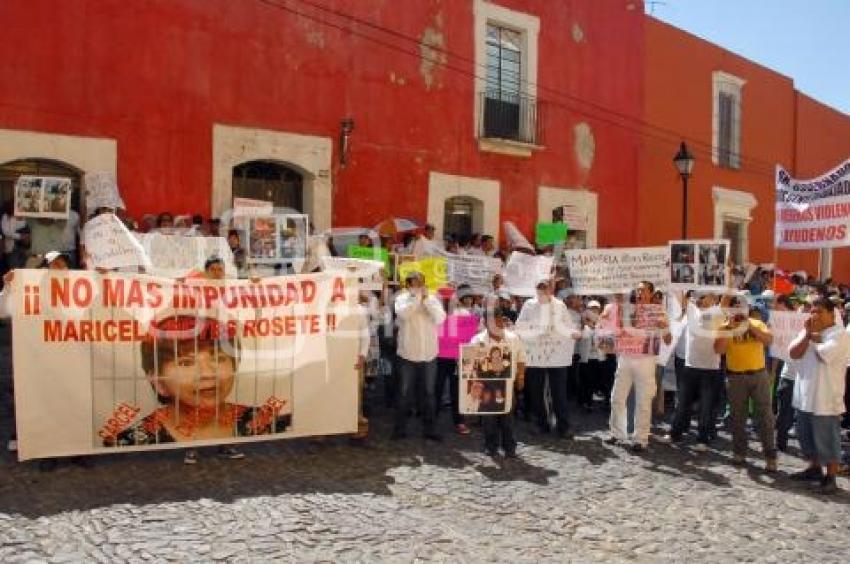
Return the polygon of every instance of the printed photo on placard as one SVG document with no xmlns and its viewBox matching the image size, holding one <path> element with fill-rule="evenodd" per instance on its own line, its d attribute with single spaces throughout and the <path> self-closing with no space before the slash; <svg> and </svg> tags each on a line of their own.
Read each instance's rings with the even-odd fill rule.
<svg viewBox="0 0 850 564">
<path fill-rule="evenodd" d="M 15 215 L 21 217 L 28 217 L 58 219 L 66 219 L 69 214 L 71 199 L 71 179 L 63 177 L 40 177 L 23 175 L 17 179 L 15 186 Z"/>
<path fill-rule="evenodd" d="M 692 241 L 676 241 L 670 242 L 670 278 L 672 286 L 679 289 L 693 288 L 716 289 L 726 288 L 730 274 L 727 263 L 729 256 L 729 240 L 694 240 Z"/>
<path fill-rule="evenodd" d="M 270 259 L 279 258 L 278 251 L 279 246 L 277 237 L 276 218 L 272 216 L 264 217 L 250 218 L 248 235 L 249 245 L 249 259 Z"/>
<path fill-rule="evenodd" d="M 144 339 L 137 346 L 138 350 L 110 351 L 98 346 L 93 347 L 93 355 L 113 356 L 112 362 L 99 363 L 92 375 L 94 447 L 115 448 L 282 434 L 293 425 L 293 384 L 291 367 L 280 367 L 276 370 L 255 370 L 255 363 L 243 360 L 243 354 L 252 355 L 253 339 L 244 339 L 222 321 L 191 316 L 179 316 L 160 321 L 154 335 Z"/>
<path fill-rule="evenodd" d="M 497 414 L 510 412 L 513 399 L 514 359 L 510 347 L 505 343 L 484 345 L 462 345 L 460 351 L 460 362 L 461 384 L 459 388 L 459 400 L 460 412 L 466 414 Z"/>
<path fill-rule="evenodd" d="M 461 393 L 460 410 L 461 414 L 476 415 L 493 415 L 510 413 L 512 402 L 512 380 L 493 380 L 471 379 L 462 382 L 460 393 Z"/>
</svg>

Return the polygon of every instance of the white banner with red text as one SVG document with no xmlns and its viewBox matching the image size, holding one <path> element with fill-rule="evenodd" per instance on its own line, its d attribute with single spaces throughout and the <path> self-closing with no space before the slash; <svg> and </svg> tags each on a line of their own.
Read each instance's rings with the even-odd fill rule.
<svg viewBox="0 0 850 564">
<path fill-rule="evenodd" d="M 776 248 L 796 249 L 817 249 L 850 246 L 850 158 L 836 168 L 819 177 L 808 180 L 793 179 L 783 167 L 777 167 L 776 186 L 777 191 L 776 212 L 775 244 Z"/>
<path fill-rule="evenodd" d="M 18 270 L 12 287 L 16 315 L 13 322 L 15 397 L 19 459 L 188 447 L 355 432 L 357 428 L 357 346 L 362 324 L 356 304 L 357 280 L 335 272 L 267 278 L 260 281 L 188 279 L 180 281 L 137 274 L 36 270 Z"/>
</svg>

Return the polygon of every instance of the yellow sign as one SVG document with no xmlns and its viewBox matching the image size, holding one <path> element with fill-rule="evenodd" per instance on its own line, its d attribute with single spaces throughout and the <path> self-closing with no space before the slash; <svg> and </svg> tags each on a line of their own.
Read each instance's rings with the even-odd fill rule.
<svg viewBox="0 0 850 564">
<path fill-rule="evenodd" d="M 429 257 L 417 261 L 401 263 L 398 266 L 399 280 L 404 281 L 408 274 L 412 272 L 419 272 L 424 275 L 426 287 L 431 291 L 435 291 L 440 288 L 447 286 L 447 276 L 446 259 L 441 257 Z"/>
</svg>

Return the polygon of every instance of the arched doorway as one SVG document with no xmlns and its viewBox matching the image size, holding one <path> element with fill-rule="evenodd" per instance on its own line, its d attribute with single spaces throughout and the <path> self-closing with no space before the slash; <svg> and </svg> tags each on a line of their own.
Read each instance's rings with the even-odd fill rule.
<svg viewBox="0 0 850 564">
<path fill-rule="evenodd" d="M 444 236 L 451 236 L 458 240 L 470 237 L 474 233 L 482 234 L 483 222 L 483 203 L 476 198 L 465 196 L 455 196 L 445 200 L 443 230 Z"/>
<path fill-rule="evenodd" d="M 243 163 L 233 167 L 232 184 L 232 194 L 234 198 L 246 198 L 271 202 L 275 208 L 290 208 L 303 213 L 303 175 L 298 171 L 285 165 L 272 161 L 256 160 Z"/>
<path fill-rule="evenodd" d="M 71 187 L 72 191 L 71 208 L 79 213 L 80 207 L 80 197 L 83 173 L 76 168 L 63 162 L 49 159 L 30 158 L 12 161 L 0 165 L 0 210 L 12 209 L 14 201 L 14 187 L 19 177 L 23 175 L 42 176 L 54 176 L 70 178 L 72 183 Z"/>
</svg>

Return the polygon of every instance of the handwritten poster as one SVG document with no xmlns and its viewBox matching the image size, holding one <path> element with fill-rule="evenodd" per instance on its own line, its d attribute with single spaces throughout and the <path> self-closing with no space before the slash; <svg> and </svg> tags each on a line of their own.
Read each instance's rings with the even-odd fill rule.
<svg viewBox="0 0 850 564">
<path fill-rule="evenodd" d="M 446 264 L 448 281 L 456 287 L 465 284 L 469 285 L 474 292 L 484 294 L 492 293 L 494 277 L 502 272 L 503 265 L 501 259 L 484 256 L 466 255 L 460 255 L 445 253 Z"/>
<path fill-rule="evenodd" d="M 565 264 L 568 269 L 573 292 L 582 295 L 622 294 L 630 292 L 642 281 L 651 281 L 657 289 L 665 290 L 669 284 L 669 249 L 664 247 L 570 250 L 564 252 Z"/>
<path fill-rule="evenodd" d="M 90 214 L 99 208 L 108 208 L 113 210 L 126 208 L 122 198 L 121 198 L 116 178 L 114 173 L 105 171 L 86 172 L 85 179 L 86 208 Z"/>
<path fill-rule="evenodd" d="M 539 281 L 552 278 L 553 257 L 538 255 L 531 255 L 515 251 L 511 255 L 505 268 L 504 280 L 506 289 L 513 295 L 529 297 L 536 295 L 536 286 Z"/>
<path fill-rule="evenodd" d="M 109 269 L 123 268 L 150 267 L 150 262 L 142 245 L 120 220 L 113 213 L 103 213 L 87 221 L 82 232 L 85 249 L 87 266 L 91 269 L 96 268 Z"/>
<path fill-rule="evenodd" d="M 789 348 L 791 343 L 804 328 L 805 322 L 809 315 L 805 313 L 801 313 L 790 311 L 781 311 L 775 310 L 770 312 L 769 325 L 773 335 L 773 342 L 770 348 L 770 356 L 788 362 L 790 361 Z"/>
</svg>

